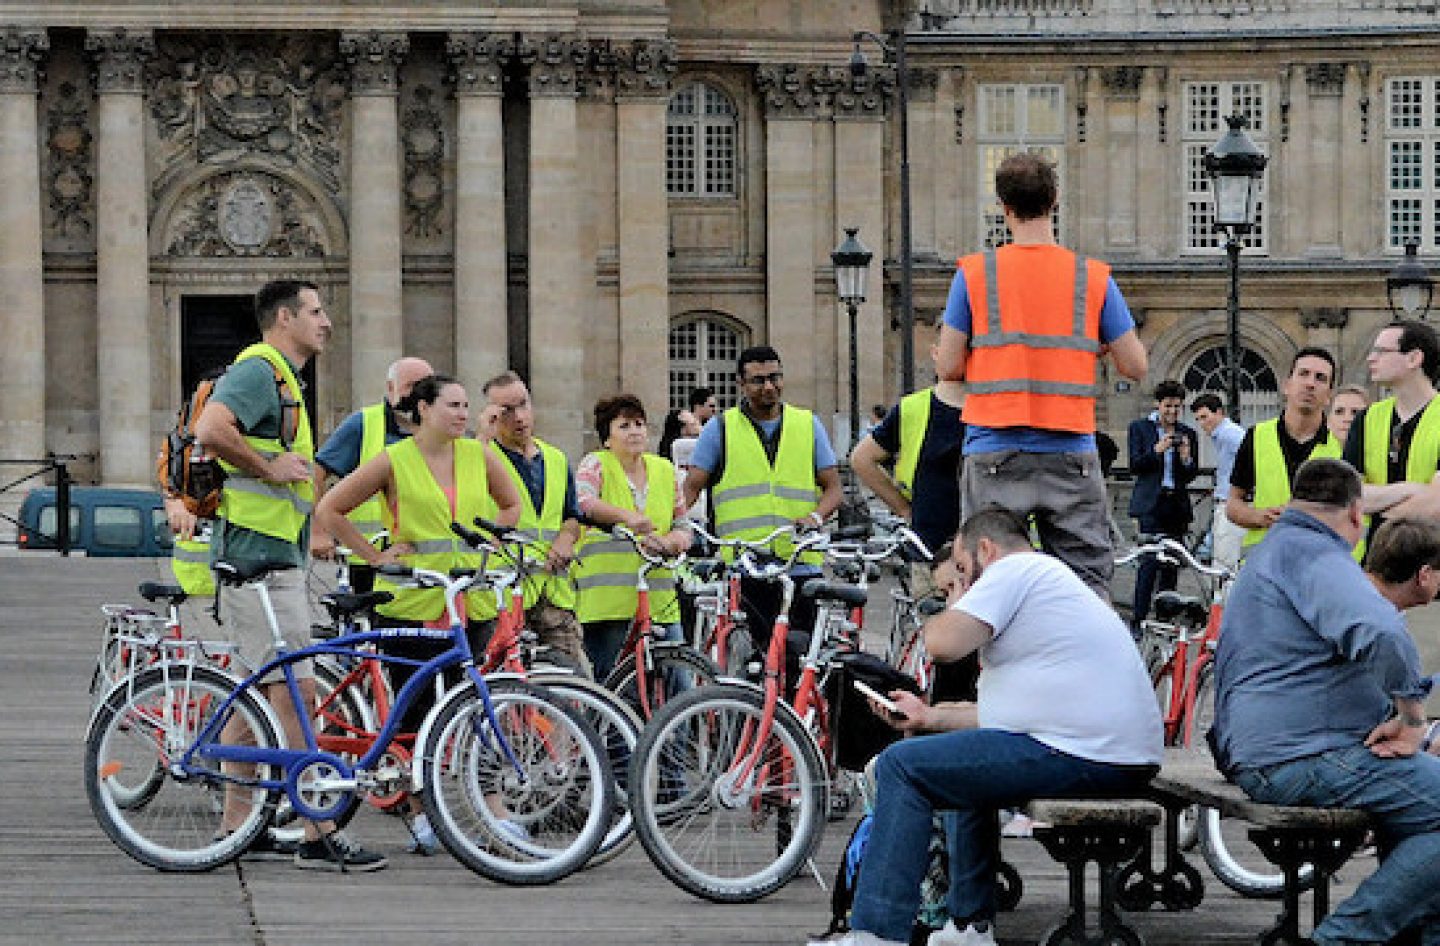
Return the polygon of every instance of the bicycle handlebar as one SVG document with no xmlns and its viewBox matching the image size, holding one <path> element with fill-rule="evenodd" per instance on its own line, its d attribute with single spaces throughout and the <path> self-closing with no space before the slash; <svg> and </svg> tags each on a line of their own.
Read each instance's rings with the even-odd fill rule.
<svg viewBox="0 0 1440 946">
<path fill-rule="evenodd" d="M 1169 537 L 1158 537 L 1156 540 L 1137 546 L 1115 560 L 1116 565 L 1127 564 L 1144 555 L 1154 554 L 1171 564 L 1183 565 L 1209 577 L 1228 579 L 1233 578 L 1233 574 L 1229 569 L 1222 566 L 1208 566 L 1199 562 L 1183 544 Z"/>
</svg>

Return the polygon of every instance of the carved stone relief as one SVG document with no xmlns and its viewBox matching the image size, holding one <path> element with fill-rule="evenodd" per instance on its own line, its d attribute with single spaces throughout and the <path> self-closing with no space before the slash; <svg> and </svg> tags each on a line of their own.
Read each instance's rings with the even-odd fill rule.
<svg viewBox="0 0 1440 946">
<path fill-rule="evenodd" d="M 421 85 L 414 90 L 412 103 L 405 111 L 401 120 L 401 134 L 404 151 L 404 192 L 407 233 L 427 237 L 436 235 L 443 230 L 445 127 L 438 103 L 438 93 L 428 85 Z"/>
<path fill-rule="evenodd" d="M 505 64 L 513 53 L 513 38 L 483 33 L 456 33 L 448 34 L 445 51 L 452 67 L 451 79 L 457 95 L 502 95 L 505 83 Z"/>
<path fill-rule="evenodd" d="M 323 219 L 311 202 L 280 177 L 249 168 L 211 176 L 184 195 L 171 214 L 164 244 L 169 255 L 183 257 L 228 258 L 238 257 L 313 258 L 326 256 Z"/>
<path fill-rule="evenodd" d="M 514 55 L 517 60 L 529 66 L 529 93 L 532 98 L 574 97 L 580 93 L 580 80 L 590 55 L 588 43 L 574 37 L 553 35 L 539 38 L 526 37 L 516 46 Z"/>
<path fill-rule="evenodd" d="M 48 227 L 52 233 L 64 237 L 87 236 L 93 228 L 93 136 L 90 130 L 90 102 L 75 84 L 67 81 L 60 84 L 45 115 L 46 135 L 45 141 L 48 163 L 45 183 L 48 197 Z"/>
<path fill-rule="evenodd" d="M 625 96 L 665 96 L 669 95 L 671 78 L 676 70 L 676 45 L 670 41 L 659 42 L 640 39 L 629 43 L 611 44 L 595 49 L 593 58 L 596 71 L 608 71 L 606 67 L 614 68 L 616 95 Z"/>
<path fill-rule="evenodd" d="M 49 48 L 48 34 L 43 30 L 30 30 L 11 27 L 0 30 L 0 93 L 35 94 L 37 87 L 37 81 L 44 57 Z"/>
<path fill-rule="evenodd" d="M 259 157 L 278 166 L 303 168 L 335 193 L 341 186 L 342 111 L 346 97 L 343 69 L 330 45 L 317 38 L 295 37 L 272 43 L 232 37 L 202 37 L 162 36 L 151 71 L 150 110 L 157 143 L 155 159 L 159 168 L 153 190 L 159 196 L 175 174 L 197 164 L 228 164 L 245 157 Z"/>
<path fill-rule="evenodd" d="M 1138 98 L 1145 71 L 1144 66 L 1126 65 L 1127 66 L 1107 67 L 1101 69 L 1101 82 L 1107 96 L 1113 99 L 1132 100 Z"/>
<path fill-rule="evenodd" d="M 351 67 L 351 89 L 356 95 L 396 95 L 399 87 L 399 67 L 409 50 L 409 38 L 404 32 L 371 32 L 343 33 L 340 39 L 340 51 Z"/>
<path fill-rule="evenodd" d="M 1344 82 L 1347 66 L 1343 63 L 1317 63 L 1307 65 L 1305 74 L 1309 94 L 1313 97 L 1339 97 L 1343 92 Z"/>
<path fill-rule="evenodd" d="M 156 41 L 149 31 L 128 31 L 122 28 L 107 31 L 93 30 L 86 34 L 85 49 L 94 57 L 96 90 L 101 94 L 114 93 L 138 94 L 145 91 L 145 65 L 156 52 Z"/>
</svg>

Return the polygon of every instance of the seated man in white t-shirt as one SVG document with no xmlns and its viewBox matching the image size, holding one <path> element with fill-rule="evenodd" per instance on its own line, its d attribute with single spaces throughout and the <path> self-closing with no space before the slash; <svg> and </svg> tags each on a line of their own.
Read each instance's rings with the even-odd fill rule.
<svg viewBox="0 0 1440 946">
<path fill-rule="evenodd" d="M 950 859 L 949 923 L 930 937 L 929 946 L 982 946 L 994 943 L 995 879 L 999 856 L 998 810 L 1038 797 L 1102 797 L 1132 795 L 1152 778 L 1162 758 L 1161 721 L 1149 680 L 1127 628 L 1113 610 L 1060 561 L 1032 549 L 1024 520 L 994 507 L 975 514 L 962 525 L 953 554 L 963 579 L 956 600 L 924 626 L 926 650 L 939 662 L 954 661 L 978 649 L 982 666 L 978 702 L 928 707 L 899 693 L 890 695 L 910 718 L 900 728 L 936 733 L 903 740 L 884 751 L 876 760 L 877 806 L 853 904 L 850 933 L 838 942 L 847 946 L 902 946 L 909 941 L 927 865 L 932 812 L 945 811 Z"/>
</svg>

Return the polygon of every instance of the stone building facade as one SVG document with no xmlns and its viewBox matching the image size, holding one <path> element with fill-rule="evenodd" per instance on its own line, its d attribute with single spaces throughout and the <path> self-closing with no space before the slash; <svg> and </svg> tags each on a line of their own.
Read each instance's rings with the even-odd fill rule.
<svg viewBox="0 0 1440 946">
<path fill-rule="evenodd" d="M 0 13 L 0 327 L 0 458 L 86 454 L 80 477 L 117 484 L 148 481 L 153 450 L 187 384 L 246 340 L 248 295 L 267 278 L 299 276 L 322 285 L 337 331 L 310 389 L 320 433 L 381 392 L 385 366 L 401 353 L 425 356 L 472 387 L 509 365 L 531 378 L 543 434 L 574 453 L 594 443 L 588 415 L 596 398 L 624 389 L 640 394 L 655 420 L 694 383 L 711 383 L 733 397 L 733 357 L 743 345 L 769 341 L 785 355 L 788 396 L 846 429 L 846 321 L 836 303 L 829 254 L 850 225 L 876 253 L 858 332 L 862 407 L 898 395 L 898 150 L 895 74 L 867 40 L 872 68 L 859 77 L 848 69 L 853 31 L 907 28 L 918 381 L 931 377 L 925 350 L 958 256 L 1005 235 L 995 222 L 987 172 L 1008 149 L 1042 148 L 1059 162 L 1064 193 L 1056 224 L 1064 242 L 1112 262 L 1151 349 L 1153 374 L 1218 387 L 1227 277 L 1194 164 L 1233 108 L 1248 112 L 1270 161 L 1262 225 L 1245 257 L 1243 339 L 1252 411 L 1265 411 L 1296 347 L 1319 342 L 1338 352 L 1346 379 L 1360 379 L 1371 334 L 1385 320 L 1384 279 L 1408 238 L 1435 254 L 1440 233 L 1440 29 L 1433 5 L 1389 0 L 911 0 L 571 0 L 458 4 L 436 0 L 239 4 L 6 0 Z M 1107 381 L 1102 423 L 1117 431 L 1147 404 L 1146 391 Z"/>
</svg>

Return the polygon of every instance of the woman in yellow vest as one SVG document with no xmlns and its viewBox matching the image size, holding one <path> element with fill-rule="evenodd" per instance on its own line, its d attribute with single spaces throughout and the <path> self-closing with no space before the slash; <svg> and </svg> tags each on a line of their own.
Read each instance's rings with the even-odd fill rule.
<svg viewBox="0 0 1440 946">
<path fill-rule="evenodd" d="M 691 533 L 684 520 L 685 507 L 672 462 L 647 451 L 649 433 L 644 407 L 635 396 L 624 394 L 600 401 L 595 408 L 595 430 L 605 448 L 583 457 L 576 474 L 577 499 L 583 517 L 600 526 L 623 525 L 642 537 L 648 550 L 676 556 L 690 547 Z M 613 669 L 638 605 L 636 578 L 641 559 L 627 540 L 613 538 L 600 528 L 588 529 L 577 548 L 576 584 L 578 591 L 577 614 L 584 627 L 584 643 L 597 680 L 605 679 Z M 652 570 L 647 577 L 653 624 L 665 627 L 665 639 L 678 640 L 683 637 L 673 573 L 667 570 Z"/>
<path fill-rule="evenodd" d="M 320 526 L 372 566 L 396 562 L 447 573 L 451 568 L 480 567 L 482 559 L 450 530 L 452 521 L 468 525 L 479 515 L 509 527 L 517 522 L 521 508 L 520 497 L 499 459 L 468 435 L 469 403 L 465 388 L 454 379 L 437 373 L 419 381 L 396 409 L 409 411 L 416 430 L 411 438 L 393 444 L 349 475 L 324 496 L 315 513 Z M 383 625 L 449 627 L 443 590 L 400 587 L 377 576 L 376 590 L 390 591 L 394 600 L 378 608 Z M 346 515 L 376 495 L 382 495 L 392 520 L 392 544 L 382 551 L 372 545 Z M 481 589 L 466 595 L 467 628 L 472 648 L 480 654 L 488 638 L 496 612 L 493 592 Z M 425 662 L 448 648 L 448 642 L 401 638 L 382 642 L 382 650 L 389 655 Z M 433 705 L 433 692 L 421 692 L 402 720 L 400 732 L 415 732 Z M 429 854 L 436 848 L 433 833 L 412 798 L 414 850 Z M 418 668 L 393 662 L 386 666 L 397 694 Z M 458 674 L 451 674 L 448 685 L 458 683 Z"/>
</svg>

